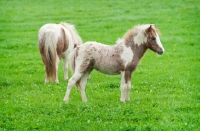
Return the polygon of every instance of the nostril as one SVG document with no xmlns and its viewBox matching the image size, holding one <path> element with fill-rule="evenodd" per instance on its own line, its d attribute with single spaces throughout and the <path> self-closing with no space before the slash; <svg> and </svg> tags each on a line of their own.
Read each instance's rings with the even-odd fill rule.
<svg viewBox="0 0 200 131">
<path fill-rule="evenodd" d="M 159 55 L 163 54 L 163 51 L 159 51 L 158 53 Z"/>
</svg>

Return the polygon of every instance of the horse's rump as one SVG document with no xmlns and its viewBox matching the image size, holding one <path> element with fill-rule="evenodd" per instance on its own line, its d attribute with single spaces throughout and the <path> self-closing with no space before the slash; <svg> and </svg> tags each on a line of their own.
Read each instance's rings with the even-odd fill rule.
<svg viewBox="0 0 200 131">
<path fill-rule="evenodd" d="M 64 79 L 67 80 L 68 78 L 68 59 L 69 55 L 73 50 L 75 47 L 83 43 L 74 26 L 75 25 L 73 25 L 66 23 L 62 22 L 59 24 L 46 24 L 41 27 L 39 31 L 38 36 L 39 47 L 42 59 L 45 65 L 46 75 L 45 83 L 48 82 L 50 77 L 54 82 L 58 82 L 57 72 L 60 59 L 63 58 L 64 68 Z"/>
</svg>

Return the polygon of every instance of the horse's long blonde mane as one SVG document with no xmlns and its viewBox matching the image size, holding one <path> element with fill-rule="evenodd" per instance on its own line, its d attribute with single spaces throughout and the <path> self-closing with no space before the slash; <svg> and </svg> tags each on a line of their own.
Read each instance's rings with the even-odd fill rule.
<svg viewBox="0 0 200 131">
<path fill-rule="evenodd" d="M 157 33 L 159 34 L 159 30 L 156 28 L 155 24 L 143 24 L 141 25 L 137 25 L 132 28 L 132 30 L 134 33 L 134 34 L 138 32 L 139 33 L 144 33 L 146 29 L 150 27 L 151 25 L 156 32 Z"/>
<path fill-rule="evenodd" d="M 157 33 L 159 34 L 159 31 L 154 24 L 142 24 L 144 25 L 137 25 L 133 27 L 133 28 L 129 30 L 124 34 L 123 39 L 126 41 L 124 42 L 129 42 L 133 41 L 133 37 L 137 35 L 140 35 L 140 37 L 145 37 L 145 30 L 149 27 L 151 26 L 149 25 L 152 25 L 153 28 L 156 32 Z"/>
<path fill-rule="evenodd" d="M 77 43 L 77 46 L 81 44 L 82 44 L 82 40 L 78 34 L 78 33 L 75 28 L 74 25 L 68 23 L 62 22 L 60 24 L 68 29 L 72 35 L 73 39 L 75 43 L 76 45 Z"/>
</svg>

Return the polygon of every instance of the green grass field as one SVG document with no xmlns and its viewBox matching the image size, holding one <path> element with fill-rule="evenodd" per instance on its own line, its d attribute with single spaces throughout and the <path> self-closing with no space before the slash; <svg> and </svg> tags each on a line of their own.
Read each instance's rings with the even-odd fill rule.
<svg viewBox="0 0 200 131">
<path fill-rule="evenodd" d="M 32 130 L 49 131 L 66 131 L 71 130 L 76 131 L 91 131 L 95 130 L 106 131 L 104 130 L 114 131 L 118 130 L 123 131 L 182 131 L 200 131 L 200 42 L 200 2 L 197 0 L 157 0 L 153 1 L 149 0 L 142 1 L 132 0 L 127 1 L 115 0 L 103 0 L 99 1 L 91 0 L 47 0 L 44 2 L 40 0 L 0 0 L 0 131 L 9 131 L 13 130 L 18 131 Z M 138 68 L 134 73 L 132 78 L 131 101 L 126 103 L 120 103 L 120 76 L 111 76 L 102 74 L 96 71 L 93 71 L 86 87 L 86 94 L 89 102 L 82 103 L 80 93 L 76 88 L 72 90 L 69 103 L 67 105 L 62 101 L 66 91 L 67 81 L 64 81 L 63 62 L 62 60 L 59 66 L 59 78 L 60 84 L 44 84 L 44 67 L 38 50 L 37 35 L 39 28 L 46 23 L 60 23 L 61 21 L 68 22 L 76 25 L 78 31 L 84 42 L 89 41 L 96 41 L 108 44 L 114 44 L 117 39 L 122 37 L 127 30 L 138 24 L 153 23 L 160 29 L 161 33 L 160 39 L 165 49 L 165 53 L 161 56 L 156 55 L 153 51 L 147 51 Z"/>
</svg>

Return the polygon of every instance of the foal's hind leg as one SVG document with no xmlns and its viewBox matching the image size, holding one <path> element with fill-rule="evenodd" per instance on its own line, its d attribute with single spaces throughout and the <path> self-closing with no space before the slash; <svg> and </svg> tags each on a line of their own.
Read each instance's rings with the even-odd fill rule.
<svg viewBox="0 0 200 131">
<path fill-rule="evenodd" d="M 66 55 L 63 59 L 64 71 L 64 80 L 68 80 L 68 57 Z"/>
<path fill-rule="evenodd" d="M 69 98 L 70 92 L 72 88 L 76 83 L 82 76 L 82 74 L 78 72 L 75 72 L 71 78 L 69 79 L 67 89 L 65 96 L 63 100 L 66 102 L 68 102 Z"/>
<path fill-rule="evenodd" d="M 90 71 L 86 72 L 81 78 L 80 83 L 80 88 L 82 100 L 84 102 L 88 101 L 87 100 L 85 92 L 85 88 L 87 83 L 87 79 L 89 78 Z"/>
</svg>

